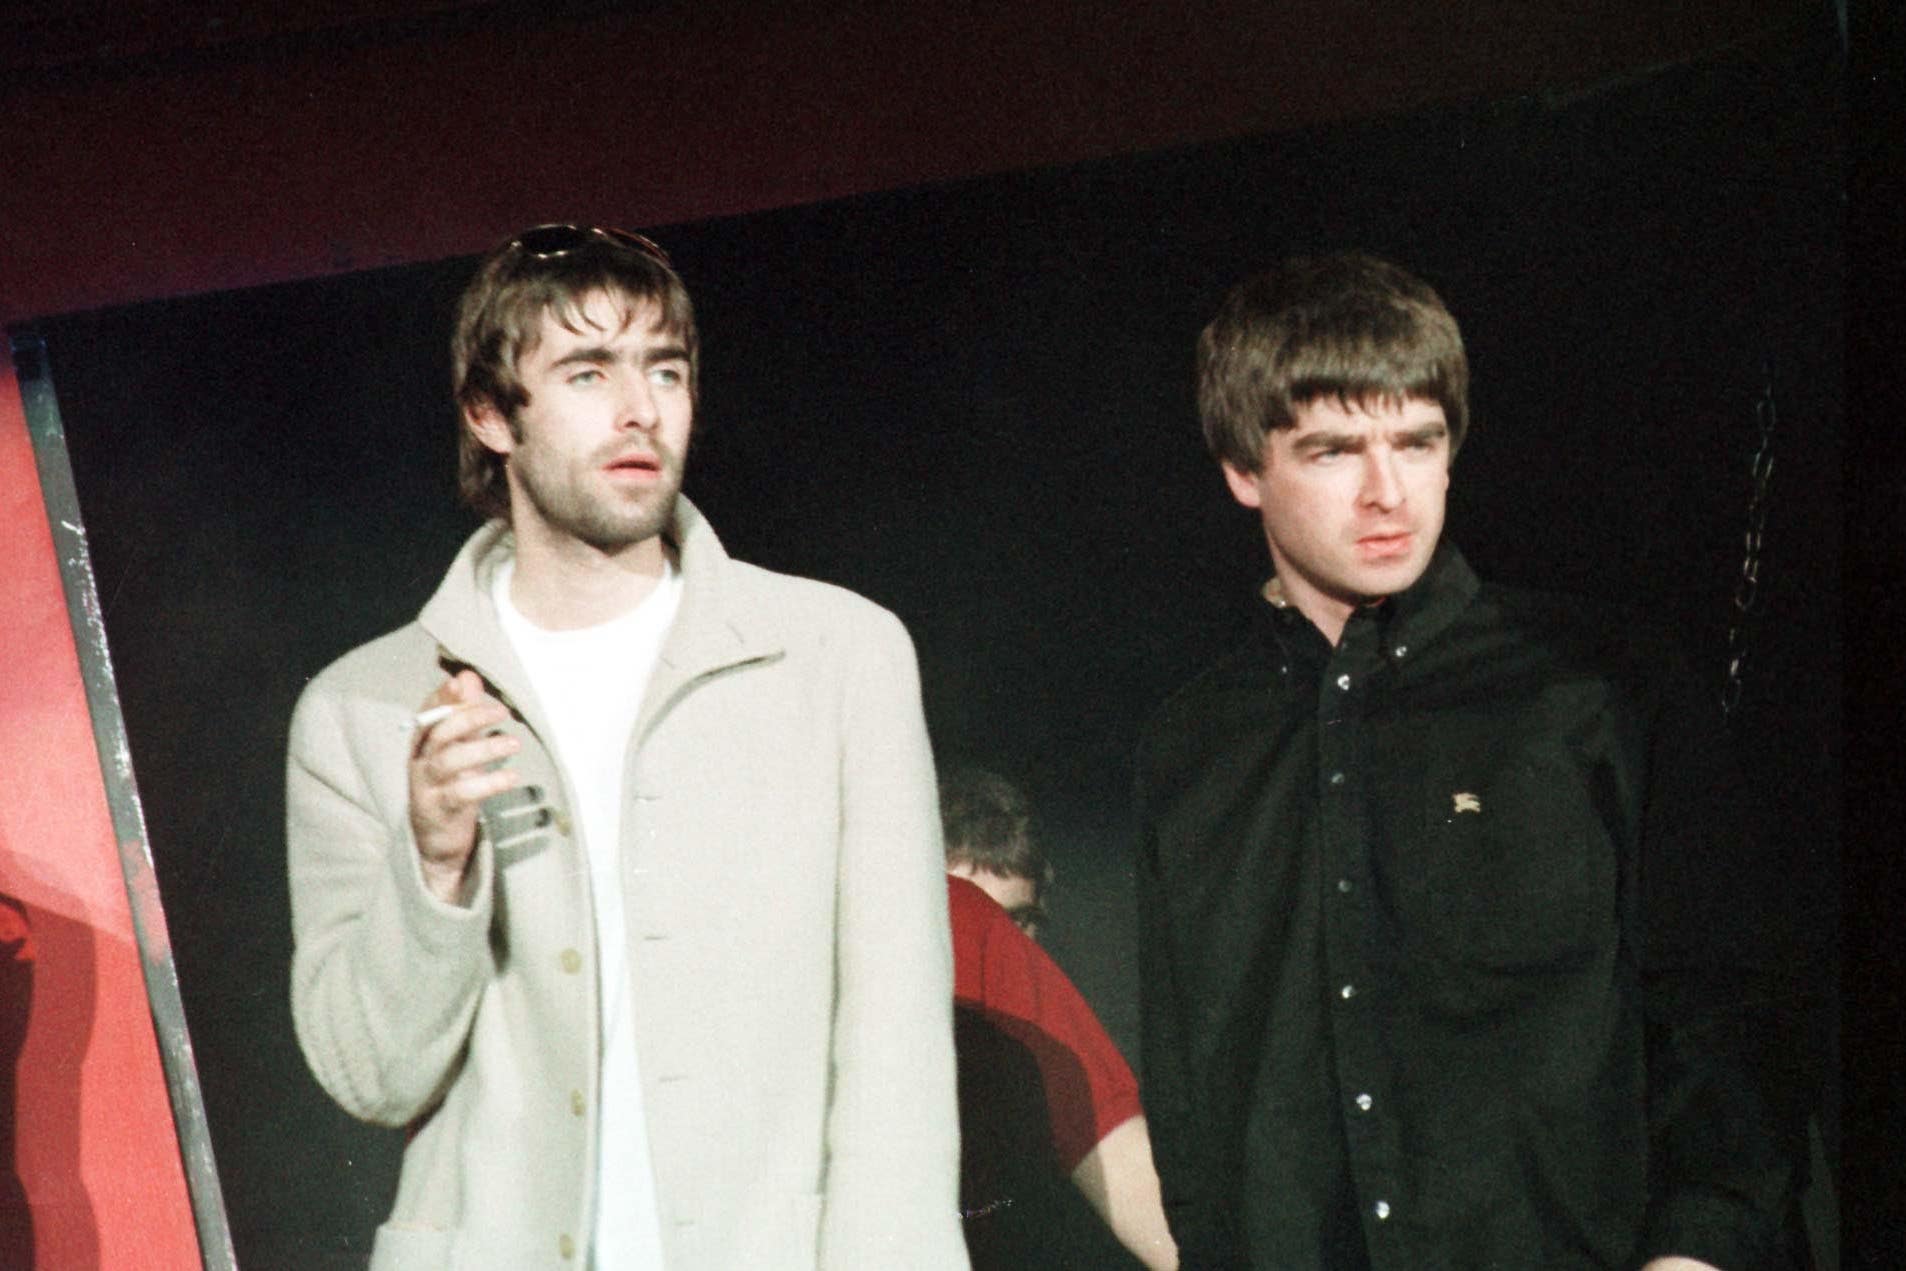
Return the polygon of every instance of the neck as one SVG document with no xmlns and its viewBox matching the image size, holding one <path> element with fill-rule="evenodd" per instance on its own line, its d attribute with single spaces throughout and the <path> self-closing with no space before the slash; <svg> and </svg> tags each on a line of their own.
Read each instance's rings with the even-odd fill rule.
<svg viewBox="0 0 1906 1271">
<path fill-rule="evenodd" d="M 1332 602 L 1300 609 L 1325 637 L 1329 644 L 1334 648 L 1340 644 L 1343 632 L 1354 607 Z"/>
<path fill-rule="evenodd" d="M 1340 643 L 1343 630 L 1356 606 L 1301 584 L 1294 586 L 1285 583 L 1287 572 L 1280 572 L 1267 581 L 1262 592 L 1264 599 L 1277 608 L 1294 608 L 1313 624 L 1333 648 Z"/>
<path fill-rule="evenodd" d="M 652 593 L 668 569 L 669 552 L 659 534 L 610 552 L 567 537 L 556 538 L 527 527 L 528 532 L 517 532 L 514 572 L 510 581 L 510 599 L 526 619 L 548 631 L 572 630 L 597 625 L 629 613 Z"/>
</svg>

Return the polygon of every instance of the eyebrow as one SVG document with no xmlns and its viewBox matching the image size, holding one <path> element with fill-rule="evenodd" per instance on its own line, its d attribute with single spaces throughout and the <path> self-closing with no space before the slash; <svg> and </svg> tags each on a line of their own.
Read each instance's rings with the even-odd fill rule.
<svg viewBox="0 0 1906 1271">
<path fill-rule="evenodd" d="M 1432 441 L 1447 435 L 1449 431 L 1446 421 L 1438 420 L 1393 434 L 1393 441 L 1414 442 L 1423 442 Z"/>
<path fill-rule="evenodd" d="M 1352 453 L 1361 453 L 1368 445 L 1368 436 L 1362 433 L 1332 432 L 1313 432 L 1298 438 L 1292 444 L 1293 452 L 1304 455 L 1330 450 L 1339 450 Z M 1445 421 L 1434 421 L 1388 434 L 1392 444 L 1427 442 L 1449 434 Z"/>
<path fill-rule="evenodd" d="M 605 346 L 596 345 L 574 349 L 551 363 L 551 369 L 571 365 L 607 365 L 614 362 L 616 356 Z"/>
<path fill-rule="evenodd" d="M 1301 454 L 1310 454 L 1328 450 L 1362 451 L 1368 439 L 1362 433 L 1313 432 L 1298 438 L 1292 443 L 1292 451 Z"/>
<path fill-rule="evenodd" d="M 589 345 L 572 350 L 550 364 L 552 369 L 575 365 L 607 366 L 617 361 L 617 354 L 606 345 Z M 642 357 L 642 366 L 647 367 L 672 361 L 686 361 L 688 357 L 687 349 L 678 343 L 651 348 L 645 351 Z"/>
</svg>

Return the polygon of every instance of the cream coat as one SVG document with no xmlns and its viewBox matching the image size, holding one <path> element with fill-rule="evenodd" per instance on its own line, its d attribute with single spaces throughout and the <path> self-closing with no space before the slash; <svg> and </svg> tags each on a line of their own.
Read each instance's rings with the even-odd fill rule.
<svg viewBox="0 0 1906 1271">
<path fill-rule="evenodd" d="M 911 645 L 896 619 L 850 592 L 733 562 L 685 499 L 673 527 L 686 589 L 627 751 L 622 862 L 637 1043 L 669 1271 L 949 1271 L 967 1266 L 957 1213 L 958 1149 L 950 1017 L 951 967 L 934 782 Z M 544 741 L 539 707 L 495 617 L 487 584 L 510 539 L 496 523 L 470 539 L 417 622 L 345 655 L 309 684 L 294 716 L 288 772 L 288 847 L 295 941 L 292 993 L 298 1037 L 317 1080 L 353 1116 L 411 1130 L 394 1211 L 375 1244 L 373 1269 L 581 1267 L 590 1230 L 599 1034 L 588 870 L 564 779 Z M 424 890 L 407 818 L 408 719 L 450 669 L 473 666 L 514 713 L 525 787 L 486 804 L 470 908 L 443 905 Z"/>
</svg>

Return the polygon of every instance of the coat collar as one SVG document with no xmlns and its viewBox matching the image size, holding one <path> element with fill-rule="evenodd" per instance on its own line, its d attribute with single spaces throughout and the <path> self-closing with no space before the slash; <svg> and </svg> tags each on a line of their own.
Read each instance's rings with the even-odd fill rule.
<svg viewBox="0 0 1906 1271">
<path fill-rule="evenodd" d="M 785 647 L 772 602 L 761 594 L 753 572 L 729 557 L 708 521 L 686 497 L 679 497 L 665 538 L 676 551 L 683 582 L 682 602 L 647 691 L 638 732 L 688 684 L 705 675 L 746 662 L 773 657 Z M 465 543 L 439 587 L 418 616 L 420 625 L 438 642 L 440 659 L 448 666 L 466 665 L 475 669 L 517 705 L 533 699 L 526 678 L 496 615 L 490 591 L 497 567 L 514 553 L 514 538 L 505 522 L 494 520 L 479 528 Z"/>
</svg>

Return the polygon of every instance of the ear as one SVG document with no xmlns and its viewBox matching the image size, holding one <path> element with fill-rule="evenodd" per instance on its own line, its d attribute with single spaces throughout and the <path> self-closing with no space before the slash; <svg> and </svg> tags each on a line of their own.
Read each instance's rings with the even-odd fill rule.
<svg viewBox="0 0 1906 1271">
<path fill-rule="evenodd" d="M 507 419 L 492 402 L 485 399 L 463 408 L 464 425 L 482 446 L 496 454 L 506 456 L 512 453 L 516 439 Z"/>
<path fill-rule="evenodd" d="M 1258 473 L 1245 472 L 1227 461 L 1220 461 L 1227 486 L 1236 501 L 1247 508 L 1258 509 L 1263 505 Z"/>
</svg>

